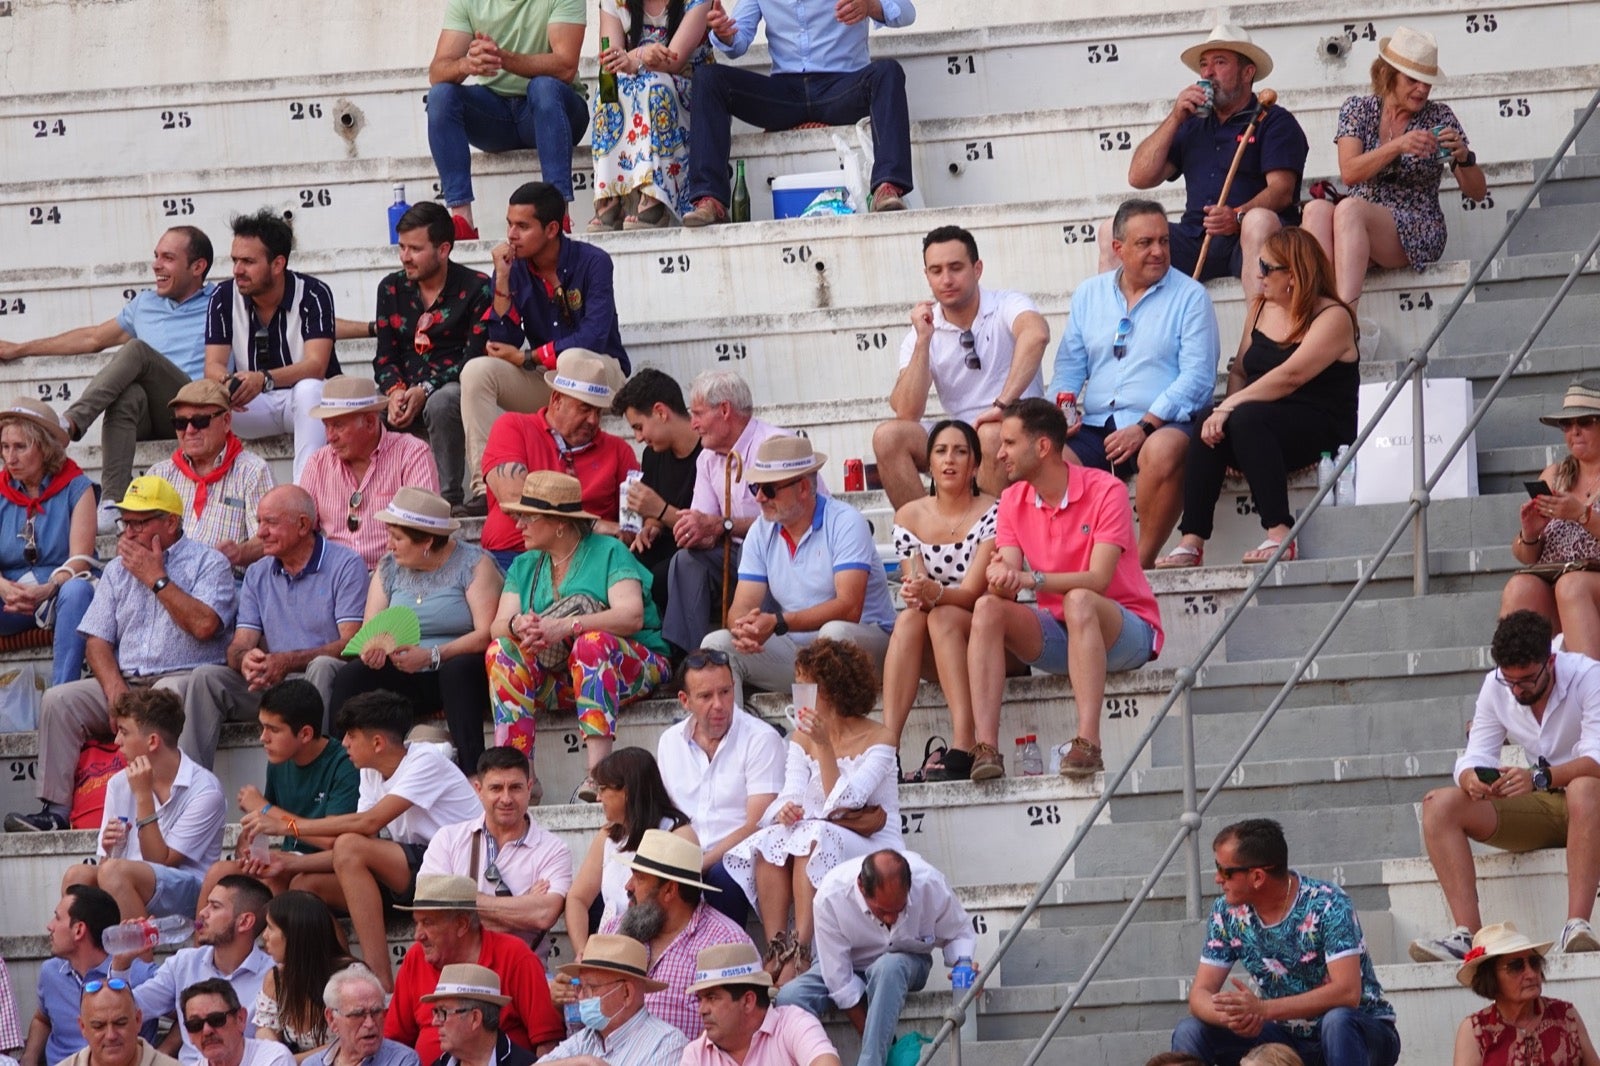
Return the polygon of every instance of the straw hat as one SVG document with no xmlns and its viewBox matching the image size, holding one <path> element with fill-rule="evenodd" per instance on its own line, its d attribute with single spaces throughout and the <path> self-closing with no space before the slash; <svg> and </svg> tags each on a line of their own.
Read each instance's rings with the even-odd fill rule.
<svg viewBox="0 0 1600 1066">
<path fill-rule="evenodd" d="M 1473 937 L 1473 947 L 1466 955 L 1456 977 L 1458 983 L 1465 987 L 1471 987 L 1474 974 L 1483 962 L 1502 956 L 1531 951 L 1543 957 L 1555 942 L 1549 941 L 1535 944 L 1510 921 L 1483 926 Z"/>
<path fill-rule="evenodd" d="M 501 994 L 500 978 L 493 970 L 474 964 L 450 964 L 442 968 L 435 992 L 420 997 L 420 1002 L 431 1003 L 446 999 L 463 999 L 503 1006 L 511 1001 L 511 997 Z"/>
<path fill-rule="evenodd" d="M 702 851 L 698 844 L 664 830 L 652 829 L 644 833 L 637 850 L 633 855 L 619 854 L 613 858 L 635 871 L 712 891 L 721 891 L 716 887 L 699 880 L 702 875 Z"/>
<path fill-rule="evenodd" d="M 146 475 L 135 479 L 130 483 L 123 499 L 112 505 L 120 511 L 141 512 L 161 512 L 181 516 L 183 512 L 183 503 L 176 489 L 164 478 L 152 475 Z"/>
<path fill-rule="evenodd" d="M 8 402 L 4 408 L 0 410 L 0 422 L 17 419 L 32 423 L 45 432 L 62 447 L 66 447 L 69 442 L 68 432 L 63 422 L 50 405 L 39 400 L 23 397 L 19 397 Z"/>
<path fill-rule="evenodd" d="M 1561 409 L 1539 417 L 1540 423 L 1557 428 L 1562 428 L 1562 423 L 1581 418 L 1600 417 L 1600 389 L 1594 382 L 1575 382 L 1566 390 Z"/>
<path fill-rule="evenodd" d="M 446 535 L 460 528 L 461 522 L 451 516 L 451 505 L 440 496 L 421 487 L 407 486 L 397 490 L 389 505 L 375 514 L 375 518 L 389 525 L 399 526 L 431 534 Z"/>
<path fill-rule="evenodd" d="M 538 514 L 570 519 L 600 520 L 598 516 L 582 509 L 582 485 L 575 477 L 549 470 L 538 470 L 526 475 L 519 502 L 502 505 L 502 511 L 519 514 Z"/>
<path fill-rule="evenodd" d="M 783 435 L 769 438 L 760 444 L 752 461 L 745 467 L 743 480 L 747 484 L 774 483 L 812 473 L 822 468 L 827 458 L 825 454 L 814 452 L 810 440 L 804 437 Z"/>
<path fill-rule="evenodd" d="M 346 375 L 327 379 L 324 385 L 319 405 L 312 408 L 310 414 L 317 419 L 328 419 L 353 414 L 382 411 L 388 407 L 388 400 L 378 393 L 374 380 Z"/>
<path fill-rule="evenodd" d="M 222 383 L 208 379 L 203 379 L 190 382 L 182 387 L 168 404 L 169 408 L 181 406 L 214 407 L 225 411 L 231 408 L 231 398 L 228 390 Z"/>
<path fill-rule="evenodd" d="M 1400 26 L 1391 37 L 1382 37 L 1378 43 L 1378 56 L 1391 66 L 1415 80 L 1432 85 L 1445 75 L 1438 66 L 1438 47 L 1434 35 Z"/>
<path fill-rule="evenodd" d="M 1216 26 L 1206 40 L 1184 50 L 1181 54 L 1181 62 L 1197 73 L 1201 73 L 1200 59 L 1204 52 L 1214 50 L 1228 50 L 1240 55 L 1256 67 L 1255 80 L 1265 79 L 1273 70 L 1273 61 L 1266 51 L 1254 43 L 1248 31 L 1237 25 L 1223 24 Z"/>
<path fill-rule="evenodd" d="M 458 910 L 475 911 L 477 907 L 477 885 L 473 879 L 466 876 L 429 874 L 417 876 L 412 903 L 408 906 L 397 905 L 396 909 L 409 911 L 430 910 Z"/>
<path fill-rule="evenodd" d="M 669 985 L 648 977 L 648 951 L 644 944 L 630 937 L 619 935 L 597 934 L 587 940 L 582 961 L 564 965 L 558 968 L 557 973 L 568 978 L 580 977 L 583 971 L 597 971 L 618 974 L 640 981 L 646 992 L 664 991 Z"/>
<path fill-rule="evenodd" d="M 615 361 L 587 349 L 569 348 L 558 355 L 555 369 L 545 372 L 544 379 L 551 390 L 604 410 L 609 410 L 614 394 L 612 367 Z"/>
<path fill-rule="evenodd" d="M 761 957 L 753 943 L 747 941 L 742 943 L 732 943 L 717 945 L 704 949 L 697 955 L 692 983 L 686 989 L 686 994 L 692 995 L 706 989 L 727 985 L 756 985 L 771 988 L 774 983 L 772 977 L 764 968 Z"/>
</svg>

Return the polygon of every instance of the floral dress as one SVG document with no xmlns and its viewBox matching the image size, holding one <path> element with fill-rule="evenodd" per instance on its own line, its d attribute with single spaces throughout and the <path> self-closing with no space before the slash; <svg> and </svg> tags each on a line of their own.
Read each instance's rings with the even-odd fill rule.
<svg viewBox="0 0 1600 1066">
<path fill-rule="evenodd" d="M 1520 1029 L 1505 1022 L 1496 1006 L 1492 1004 L 1470 1016 L 1472 1034 L 1482 1057 L 1483 1066 L 1579 1066 L 1583 1060 L 1577 1013 L 1571 1003 L 1542 996 L 1535 1007 L 1536 1022 L 1530 1028 Z"/>
<path fill-rule="evenodd" d="M 1441 159 L 1402 155 L 1370 180 L 1352 186 L 1349 194 L 1389 209 L 1395 220 L 1398 239 L 1413 268 L 1419 271 L 1442 256 L 1447 238 L 1447 229 L 1438 197 L 1446 163 Z M 1350 136 L 1359 139 L 1364 153 L 1379 147 L 1382 101 L 1376 96 L 1355 96 L 1347 99 L 1340 110 L 1334 142 Z M 1460 123 L 1448 105 L 1431 100 L 1411 118 L 1406 131 L 1446 126 L 1456 130 L 1465 146 L 1470 147 Z"/>
<path fill-rule="evenodd" d="M 591 138 L 597 199 L 650 189 L 649 195 L 663 203 L 678 218 L 690 208 L 687 196 L 690 96 L 694 69 L 712 58 L 708 40 L 702 40 L 692 53 L 684 74 L 667 74 L 642 68 L 638 74 L 617 74 L 619 104 L 600 104 L 597 94 Z M 638 44 L 670 44 L 664 11 L 659 17 L 646 16 Z M 620 19 L 626 35 L 631 21 L 629 11 L 614 0 L 601 0 L 600 11 Z M 709 0 L 687 0 L 685 13 L 705 4 Z M 623 42 L 613 42 L 614 47 L 624 47 Z"/>
</svg>

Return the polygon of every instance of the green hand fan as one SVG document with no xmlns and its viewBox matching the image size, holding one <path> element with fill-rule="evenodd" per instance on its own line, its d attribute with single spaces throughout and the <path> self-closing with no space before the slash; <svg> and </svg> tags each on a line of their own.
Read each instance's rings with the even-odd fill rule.
<svg viewBox="0 0 1600 1066">
<path fill-rule="evenodd" d="M 347 644 L 342 654 L 348 658 L 358 655 L 370 640 L 379 635 L 388 634 L 394 638 L 397 647 L 419 644 L 421 638 L 419 621 L 414 610 L 405 606 L 392 606 L 381 611 L 363 625 Z"/>
</svg>

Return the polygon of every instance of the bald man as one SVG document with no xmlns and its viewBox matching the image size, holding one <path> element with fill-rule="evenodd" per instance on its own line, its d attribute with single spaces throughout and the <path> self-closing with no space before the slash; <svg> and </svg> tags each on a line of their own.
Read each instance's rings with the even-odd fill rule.
<svg viewBox="0 0 1600 1066">
<path fill-rule="evenodd" d="M 84 985 L 78 1023 L 86 1043 L 85 1047 L 62 1061 L 58 1066 L 179 1066 L 178 1061 L 160 1052 L 138 1034 L 144 1017 L 134 1001 L 131 988 L 121 979 L 108 979 L 101 977 L 89 981 Z"/>
<path fill-rule="evenodd" d="M 340 653 L 363 622 L 368 579 L 365 565 L 355 550 L 327 539 L 320 533 L 316 506 L 308 491 L 287 484 L 268 491 L 257 508 L 257 534 L 265 555 L 246 570 L 240 593 L 240 611 L 225 666 L 205 666 L 194 672 L 189 692 L 188 716 L 182 746 L 208 767 L 212 764 L 223 720 L 256 720 L 262 691 L 289 677 L 303 676 L 317 688 L 326 707 L 334 673 L 341 664 Z"/>
</svg>

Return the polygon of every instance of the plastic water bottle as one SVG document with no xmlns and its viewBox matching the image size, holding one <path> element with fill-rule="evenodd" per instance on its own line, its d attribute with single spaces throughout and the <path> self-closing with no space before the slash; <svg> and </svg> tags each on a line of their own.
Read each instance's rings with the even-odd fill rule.
<svg viewBox="0 0 1600 1066">
<path fill-rule="evenodd" d="M 1334 460 L 1331 452 L 1323 451 L 1321 455 L 1317 470 L 1317 481 L 1318 489 L 1330 488 L 1332 490 L 1324 498 L 1324 505 L 1334 506 L 1338 504 L 1334 473 Z"/>
<path fill-rule="evenodd" d="M 129 836 L 133 830 L 130 818 L 123 816 L 118 816 L 118 820 L 123 824 L 124 834 L 121 842 L 113 848 L 108 849 L 107 856 L 111 858 L 127 857 Z"/>
<path fill-rule="evenodd" d="M 169 915 L 154 919 L 148 918 L 137 919 L 109 927 L 103 932 L 102 943 L 104 950 L 113 955 L 136 954 L 160 945 L 175 945 L 188 940 L 194 932 L 196 924 L 194 919 L 180 915 Z"/>
<path fill-rule="evenodd" d="M 1353 461 L 1338 475 L 1335 492 L 1338 506 L 1353 506 L 1357 503 L 1356 474 L 1355 461 Z M 1348 445 L 1341 453 L 1349 451 Z"/>
<path fill-rule="evenodd" d="M 403 183 L 394 183 L 393 188 L 393 201 L 389 207 L 387 212 L 390 241 L 391 245 L 398 245 L 398 223 L 411 206 L 405 201 L 405 187 Z"/>
<path fill-rule="evenodd" d="M 1020 772 L 1023 776 L 1041 776 L 1044 771 L 1044 766 L 1042 754 L 1037 742 L 1037 735 L 1030 734 L 1022 738 L 1023 742 L 1018 755 L 1018 764 Z"/>
<path fill-rule="evenodd" d="M 971 956 L 961 956 L 951 972 L 952 1006 L 957 1005 L 975 982 L 976 973 Z M 961 1028 L 961 1039 L 964 1044 L 975 1042 L 977 1038 L 977 1013 L 975 1004 L 969 1008 Z"/>
<path fill-rule="evenodd" d="M 573 1000 L 564 1005 L 564 1020 L 569 1030 L 577 1030 L 581 1031 L 584 1027 L 582 1021 L 581 1014 L 577 1002 Z M 575 992 L 580 983 L 579 979 L 574 978 L 569 981 Z"/>
</svg>

